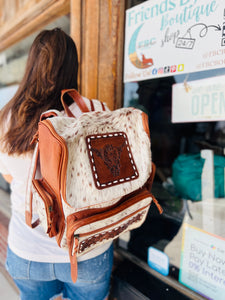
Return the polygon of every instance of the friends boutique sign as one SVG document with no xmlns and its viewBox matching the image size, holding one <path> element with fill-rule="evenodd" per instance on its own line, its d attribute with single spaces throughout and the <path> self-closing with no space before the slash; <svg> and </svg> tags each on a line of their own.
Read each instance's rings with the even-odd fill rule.
<svg viewBox="0 0 225 300">
<path fill-rule="evenodd" d="M 136 81 L 153 78 L 170 76 L 187 73 L 220 68 L 225 67 L 225 4 L 224 0 L 149 0 L 126 11 L 125 45 L 124 62 L 124 82 Z"/>
</svg>

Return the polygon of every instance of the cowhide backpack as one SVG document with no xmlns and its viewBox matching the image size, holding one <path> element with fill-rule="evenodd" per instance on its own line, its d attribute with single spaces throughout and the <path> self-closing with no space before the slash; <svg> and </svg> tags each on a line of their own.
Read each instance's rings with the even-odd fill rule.
<svg viewBox="0 0 225 300">
<path fill-rule="evenodd" d="M 59 246 L 68 249 L 71 263 L 71 273 L 72 279 L 75 283 L 77 276 L 77 257 L 107 242 L 116 238 L 123 233 L 138 227 L 144 222 L 150 205 L 153 199 L 161 214 L 162 209 L 150 191 L 154 175 L 154 166 L 151 159 L 150 136 L 148 125 L 148 116 L 140 110 L 133 108 L 123 108 L 112 111 L 90 111 L 82 98 L 76 90 L 63 90 L 61 100 L 67 115 L 55 110 L 42 114 L 37 133 L 34 138 L 37 144 L 34 151 L 27 193 L 29 197 L 26 202 L 26 221 L 29 226 L 34 227 L 41 223 L 49 237 L 55 236 Z M 65 93 L 69 95 L 78 105 L 83 113 L 78 119 L 74 117 L 64 100 Z M 34 203 L 40 219 L 32 224 L 32 209 Z M 92 103 L 91 108 L 95 108 Z"/>
</svg>

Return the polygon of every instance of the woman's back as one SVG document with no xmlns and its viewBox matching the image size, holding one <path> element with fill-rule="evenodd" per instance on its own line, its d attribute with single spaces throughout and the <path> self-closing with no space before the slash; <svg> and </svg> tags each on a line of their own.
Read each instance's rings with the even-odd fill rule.
<svg viewBox="0 0 225 300">
<path fill-rule="evenodd" d="M 68 252 L 60 248 L 54 238 L 49 238 L 40 226 L 34 229 L 27 226 L 25 222 L 25 204 L 27 181 L 34 146 L 30 143 L 37 130 L 39 120 L 41 113 L 50 109 L 63 110 L 60 100 L 61 89 L 77 89 L 78 61 L 76 47 L 72 39 L 60 29 L 43 30 L 35 39 L 30 50 L 24 77 L 15 95 L 3 109 L 0 113 L 0 172 L 7 178 L 12 178 L 11 187 L 11 194 L 12 214 L 9 226 L 7 268 L 21 292 L 21 299 L 41 299 L 46 300 L 63 291 L 65 297 L 80 299 L 76 294 L 80 284 L 68 287 L 66 282 L 70 280 L 70 272 L 65 271 L 70 267 Z M 100 270 L 102 274 L 107 273 L 103 286 L 99 285 L 94 288 L 93 283 L 90 283 L 88 296 L 84 296 L 88 289 L 88 282 L 82 284 L 78 292 L 82 299 L 90 299 L 91 295 L 96 299 L 97 292 L 105 296 L 108 294 L 111 267 L 106 270 Z M 109 244 L 101 247 L 82 257 L 84 262 L 89 259 L 90 264 L 84 264 L 83 271 L 94 278 L 95 274 L 91 267 L 91 261 L 98 257 L 98 261 L 105 259 L 104 253 L 108 253 Z M 67 278 L 58 280 L 54 271 L 49 277 L 46 268 L 54 270 L 59 265 Z M 77 109 L 70 99 L 66 99 L 67 105 L 71 105 L 71 109 L 76 116 Z M 32 266 L 36 266 L 33 273 L 31 272 Z M 112 254 L 107 260 L 112 260 Z M 100 295 L 98 299 L 105 298 Z"/>
</svg>

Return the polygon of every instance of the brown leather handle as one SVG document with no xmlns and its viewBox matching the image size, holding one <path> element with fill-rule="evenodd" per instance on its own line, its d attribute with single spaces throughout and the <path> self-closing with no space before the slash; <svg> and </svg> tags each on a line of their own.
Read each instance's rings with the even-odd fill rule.
<svg viewBox="0 0 225 300">
<path fill-rule="evenodd" d="M 64 95 L 67 94 L 68 94 L 79 107 L 82 112 L 88 112 L 90 111 L 87 106 L 83 99 L 77 90 L 73 89 L 65 89 L 61 91 L 61 102 L 67 115 L 70 117 L 75 117 L 67 105 L 64 100 Z"/>
</svg>

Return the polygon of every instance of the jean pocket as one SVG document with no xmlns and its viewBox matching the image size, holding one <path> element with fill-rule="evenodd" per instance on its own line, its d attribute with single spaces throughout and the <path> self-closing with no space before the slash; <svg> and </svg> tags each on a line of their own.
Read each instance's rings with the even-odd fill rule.
<svg viewBox="0 0 225 300">
<path fill-rule="evenodd" d="M 5 265 L 7 270 L 13 279 L 29 279 L 29 275 L 30 261 L 21 258 L 12 252 L 8 246 L 7 253 L 6 263 Z"/>
<path fill-rule="evenodd" d="M 100 283 L 108 279 L 109 275 L 110 277 L 113 261 L 113 248 L 111 244 L 110 248 L 100 255 L 91 259 L 84 261 L 78 262 L 78 282 L 81 283 L 83 282 L 97 284 L 95 283 Z"/>
</svg>

